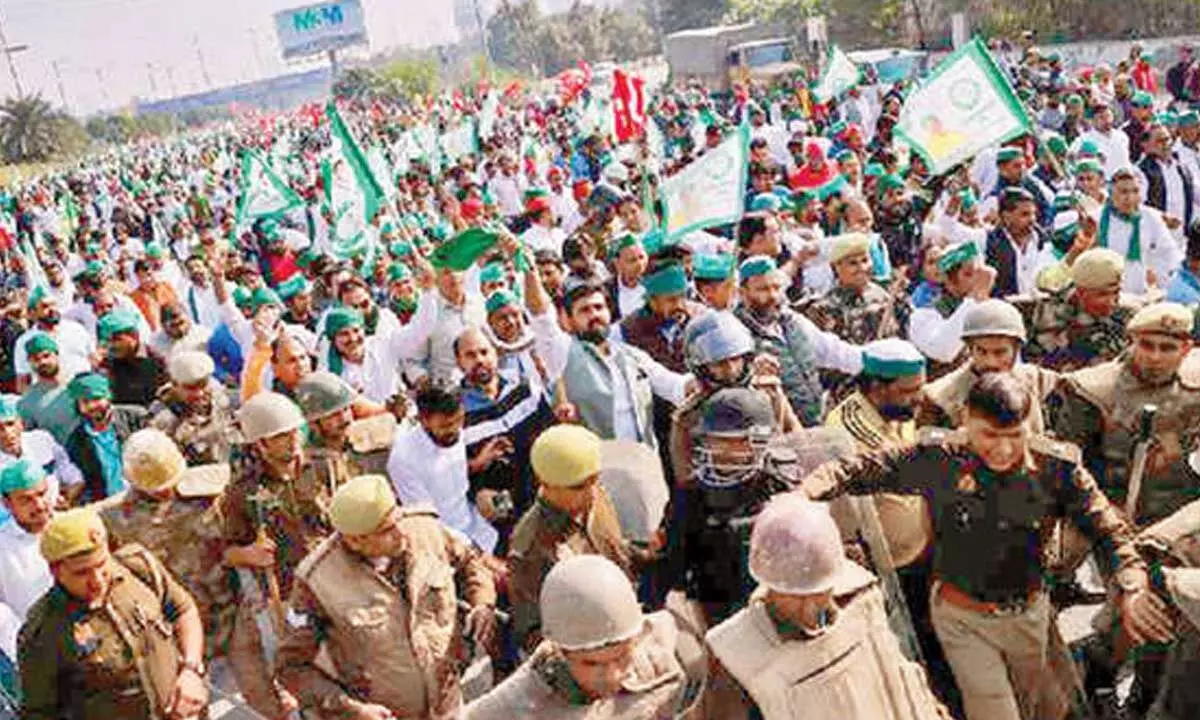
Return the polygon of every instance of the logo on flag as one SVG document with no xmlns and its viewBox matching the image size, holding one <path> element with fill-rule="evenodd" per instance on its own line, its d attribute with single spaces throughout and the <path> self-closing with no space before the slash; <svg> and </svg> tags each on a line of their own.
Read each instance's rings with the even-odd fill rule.
<svg viewBox="0 0 1200 720">
<path fill-rule="evenodd" d="M 665 209 L 664 234 L 670 239 L 704 228 L 738 221 L 743 212 L 748 165 L 750 130 L 744 124 L 739 130 L 715 148 L 709 151 L 679 173 L 664 180 L 661 186 L 661 199 Z"/>
<path fill-rule="evenodd" d="M 922 157 L 934 175 L 943 174 L 977 154 L 980 150 L 1032 131 L 1032 123 L 1010 84 L 980 40 L 976 39 L 948 57 L 925 82 L 910 94 L 903 105 L 895 134 Z"/>
<path fill-rule="evenodd" d="M 820 79 L 812 89 L 811 94 L 817 103 L 824 103 L 836 99 L 859 83 L 861 78 L 861 72 L 857 65 L 839 48 L 835 45 L 831 45 L 828 50 L 825 67 Z"/>
</svg>

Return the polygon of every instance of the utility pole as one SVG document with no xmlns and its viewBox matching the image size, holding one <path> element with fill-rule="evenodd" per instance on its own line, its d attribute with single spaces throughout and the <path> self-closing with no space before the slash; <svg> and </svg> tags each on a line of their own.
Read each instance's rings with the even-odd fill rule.
<svg viewBox="0 0 1200 720">
<path fill-rule="evenodd" d="M 58 60 L 51 61 L 52 70 L 55 77 L 61 102 L 64 108 L 69 113 L 71 112 L 70 105 L 67 98 Z"/>
<path fill-rule="evenodd" d="M 174 78 L 174 70 L 173 66 L 167 66 L 165 69 L 165 73 L 167 78 L 168 88 L 172 98 L 176 97 L 178 95 Z"/>
<path fill-rule="evenodd" d="M 207 68 L 205 57 L 200 43 L 198 34 L 193 36 L 193 40 L 201 73 L 206 90 L 212 88 L 212 80 Z"/>
<path fill-rule="evenodd" d="M 4 32 L 2 19 L 0 19 L 0 52 L 4 53 L 16 93 L 18 97 L 24 97 L 24 93 L 13 56 L 15 54 L 26 50 L 30 47 L 26 44 L 10 45 Z"/>
<path fill-rule="evenodd" d="M 149 62 L 145 63 L 151 96 L 152 97 L 157 97 L 158 93 L 157 86 L 154 75 L 154 65 Z"/>
</svg>

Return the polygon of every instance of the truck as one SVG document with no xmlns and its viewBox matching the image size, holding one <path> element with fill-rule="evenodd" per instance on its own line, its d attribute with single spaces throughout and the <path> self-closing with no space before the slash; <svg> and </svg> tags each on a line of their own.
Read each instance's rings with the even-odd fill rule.
<svg viewBox="0 0 1200 720">
<path fill-rule="evenodd" d="M 777 26 L 747 23 L 685 30 L 665 36 L 666 57 L 673 79 L 678 82 L 697 80 L 712 92 L 728 92 L 735 83 L 744 83 L 750 80 L 767 80 L 782 75 L 795 73 L 804 70 L 804 66 L 799 60 L 795 38 L 787 36 Z"/>
</svg>

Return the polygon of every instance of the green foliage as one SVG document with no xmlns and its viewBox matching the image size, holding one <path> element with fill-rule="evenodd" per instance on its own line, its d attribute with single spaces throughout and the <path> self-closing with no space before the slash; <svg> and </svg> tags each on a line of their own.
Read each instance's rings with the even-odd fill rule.
<svg viewBox="0 0 1200 720">
<path fill-rule="evenodd" d="M 647 10 L 634 7 L 617 10 L 577 2 L 565 13 L 543 17 L 535 0 L 505 0 L 487 24 L 488 40 L 493 59 L 497 65 L 536 75 L 553 75 L 583 60 L 594 63 L 607 60 L 628 61 L 658 52 L 658 41 Z"/>
<path fill-rule="evenodd" d="M 82 151 L 87 146 L 87 135 L 76 120 L 64 113 L 55 109 L 38 94 L 15 98 L 8 98 L 0 106 L 0 155 L 6 164 L 42 162 Z"/>
<path fill-rule="evenodd" d="M 392 90 L 398 91 L 402 97 L 427 96 L 434 94 L 439 88 L 440 75 L 438 62 L 432 58 L 425 60 L 404 60 L 395 62 L 382 69 L 381 75 L 384 79 L 396 85 Z"/>
<path fill-rule="evenodd" d="M 723 18 L 729 11 L 735 0 L 658 0 L 659 21 L 665 34 L 682 30 L 707 27 L 720 24 Z"/>
<path fill-rule="evenodd" d="M 193 111 L 180 118 L 167 113 L 157 113 L 137 115 L 131 115 L 120 113 L 93 116 L 87 120 L 83 127 L 92 140 L 103 143 L 122 144 L 138 138 L 167 136 L 176 131 L 180 124 L 192 127 L 228 114 L 224 111 L 216 112 Z"/>
</svg>

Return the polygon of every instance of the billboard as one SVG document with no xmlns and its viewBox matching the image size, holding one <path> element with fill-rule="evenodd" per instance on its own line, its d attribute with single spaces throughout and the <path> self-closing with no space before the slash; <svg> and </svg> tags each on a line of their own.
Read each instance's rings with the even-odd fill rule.
<svg viewBox="0 0 1200 720">
<path fill-rule="evenodd" d="M 360 0 L 332 0 L 326 2 L 280 11 L 274 15 L 276 29 L 282 51 L 283 59 L 288 60 L 322 53 L 355 45 L 368 43 L 363 12 Z"/>
</svg>

